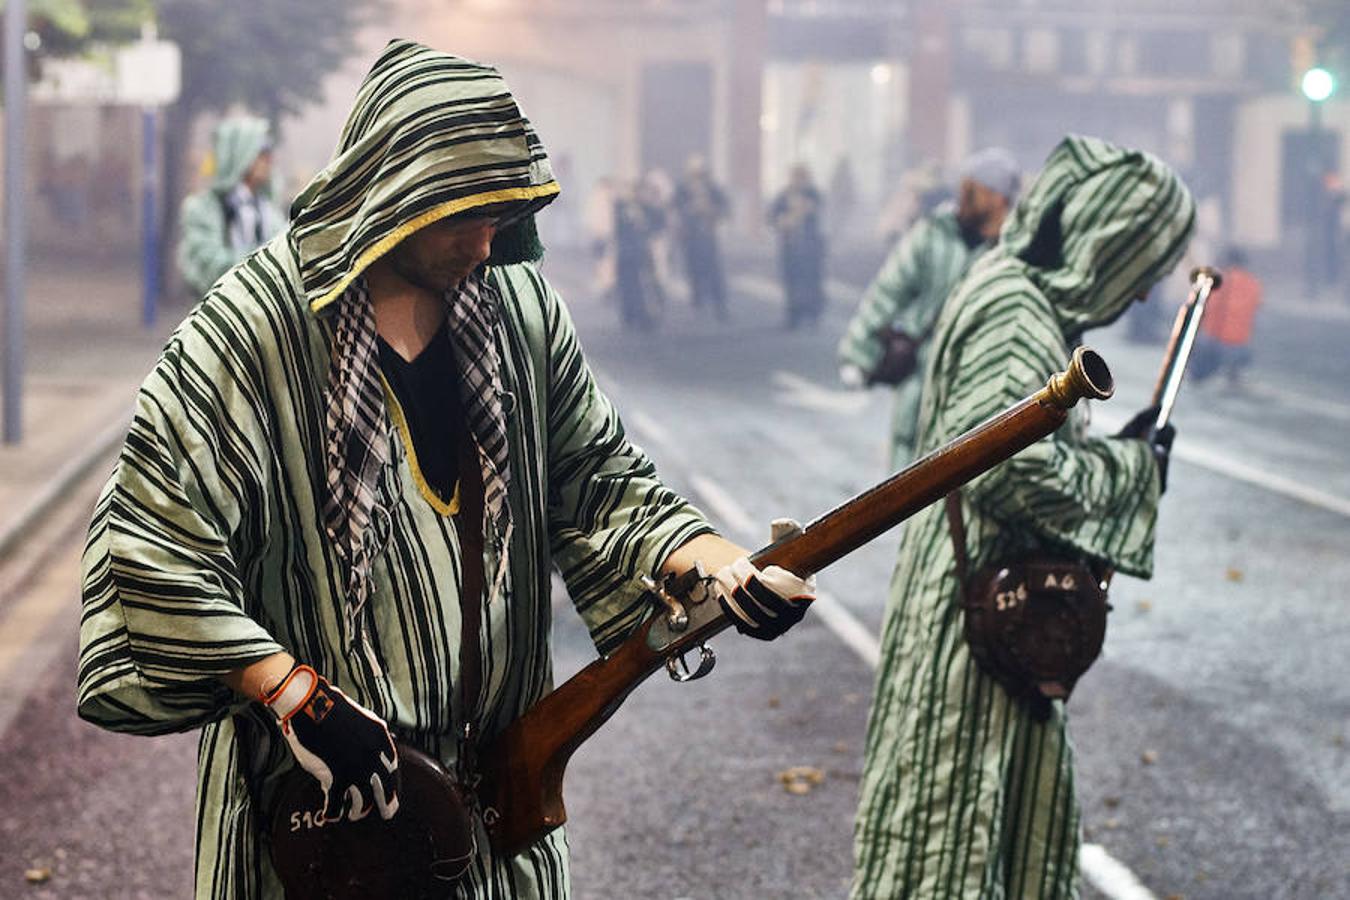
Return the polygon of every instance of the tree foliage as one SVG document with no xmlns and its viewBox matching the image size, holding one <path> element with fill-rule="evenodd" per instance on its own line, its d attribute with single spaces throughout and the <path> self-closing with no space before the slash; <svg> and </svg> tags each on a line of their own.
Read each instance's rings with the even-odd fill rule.
<svg viewBox="0 0 1350 900">
<path fill-rule="evenodd" d="M 380 3 L 362 0 L 155 0 L 161 36 L 180 44 L 183 62 L 181 103 L 193 111 L 223 109 L 238 102 L 275 120 L 321 97 L 322 81 L 352 52 L 356 30 Z"/>
</svg>

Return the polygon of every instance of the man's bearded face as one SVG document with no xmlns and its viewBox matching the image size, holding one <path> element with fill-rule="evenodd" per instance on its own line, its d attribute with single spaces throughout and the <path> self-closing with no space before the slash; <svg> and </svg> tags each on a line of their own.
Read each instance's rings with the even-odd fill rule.
<svg viewBox="0 0 1350 900">
<path fill-rule="evenodd" d="M 521 210 L 518 203 L 485 206 L 439 220 L 418 230 L 398 244 L 389 254 L 390 265 L 398 275 L 415 285 L 438 294 L 457 288 L 490 256 L 492 241 L 497 231 Z"/>
</svg>

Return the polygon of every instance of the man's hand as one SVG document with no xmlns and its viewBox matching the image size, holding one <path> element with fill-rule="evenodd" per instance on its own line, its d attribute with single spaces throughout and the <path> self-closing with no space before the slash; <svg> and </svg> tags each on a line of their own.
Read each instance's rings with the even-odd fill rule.
<svg viewBox="0 0 1350 900">
<path fill-rule="evenodd" d="M 760 571 L 745 555 L 719 570 L 716 576 L 720 605 L 740 633 L 761 640 L 772 640 L 780 636 L 804 617 L 807 607 L 815 598 L 815 576 L 803 579 L 778 566 L 769 566 Z M 798 523 L 784 519 L 773 522 L 773 541 L 802 530 Z"/>
<path fill-rule="evenodd" d="M 1122 439 L 1139 439 L 1148 441 L 1151 450 L 1158 467 L 1160 483 L 1160 493 L 1166 493 L 1167 478 L 1171 447 L 1176 433 L 1175 428 L 1169 424 L 1156 432 L 1152 429 L 1160 412 L 1157 405 L 1145 409 L 1134 416 L 1114 437 Z"/>
<path fill-rule="evenodd" d="M 392 817 L 399 807 L 396 790 L 397 752 L 385 721 L 353 701 L 307 665 L 296 665 L 275 689 L 260 699 L 277 717 L 284 736 L 298 763 L 317 779 L 324 794 L 323 820 L 333 822 L 346 818 L 357 822 L 376 807 L 384 820 Z"/>
<path fill-rule="evenodd" d="M 1147 437 L 1158 417 L 1160 410 L 1159 406 L 1155 405 L 1139 411 L 1114 437 L 1125 439 L 1142 439 Z"/>
</svg>

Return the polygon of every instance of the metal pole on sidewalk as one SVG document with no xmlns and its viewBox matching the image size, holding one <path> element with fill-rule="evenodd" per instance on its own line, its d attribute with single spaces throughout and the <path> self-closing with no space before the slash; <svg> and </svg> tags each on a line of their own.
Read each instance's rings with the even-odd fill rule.
<svg viewBox="0 0 1350 900">
<path fill-rule="evenodd" d="M 157 164 L 158 120 L 156 107 L 147 104 L 142 111 L 143 132 L 142 179 L 143 190 L 142 211 L 142 283 L 143 289 L 142 324 L 148 328 L 156 322 L 159 293 L 159 243 L 157 211 L 157 191 L 158 173 Z"/>
<path fill-rule="evenodd" d="M 5 12 L 4 35 L 4 218 L 5 238 L 3 400 L 3 439 L 6 444 L 17 444 L 22 438 L 22 397 L 25 282 L 25 216 L 24 211 L 25 115 L 27 84 L 26 58 L 23 40 L 26 29 L 26 0 L 8 0 Z"/>
</svg>

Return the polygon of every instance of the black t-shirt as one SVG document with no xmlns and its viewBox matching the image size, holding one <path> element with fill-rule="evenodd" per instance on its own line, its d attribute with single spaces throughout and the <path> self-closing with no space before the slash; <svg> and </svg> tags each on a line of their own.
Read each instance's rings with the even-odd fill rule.
<svg viewBox="0 0 1350 900">
<path fill-rule="evenodd" d="M 454 495 L 460 441 L 464 428 L 464 418 L 459 393 L 459 380 L 454 358 L 454 351 L 446 330 L 442 328 L 422 352 L 411 362 L 405 360 L 380 337 L 377 341 L 380 367 L 402 410 L 411 436 L 418 467 L 427 483 L 442 501 L 448 503 Z"/>
</svg>

